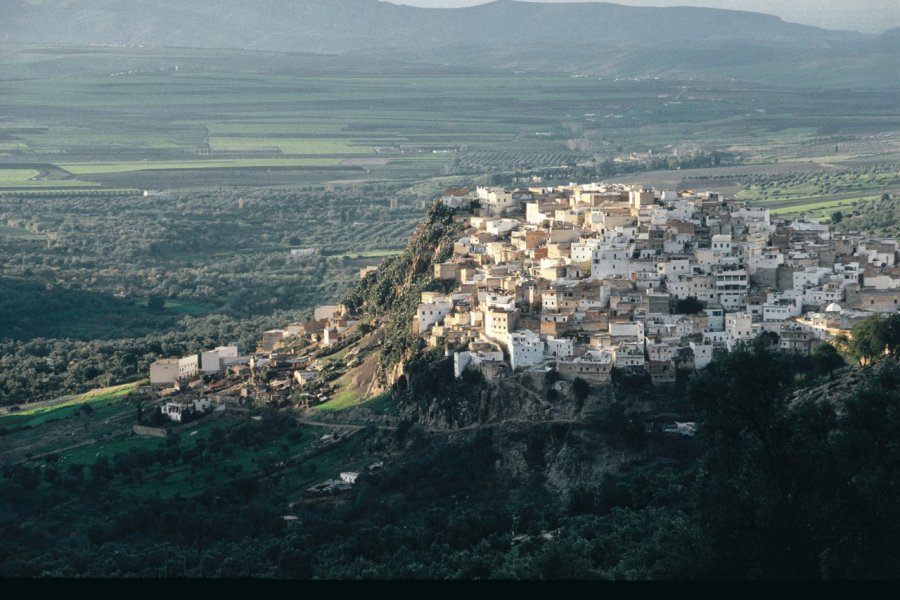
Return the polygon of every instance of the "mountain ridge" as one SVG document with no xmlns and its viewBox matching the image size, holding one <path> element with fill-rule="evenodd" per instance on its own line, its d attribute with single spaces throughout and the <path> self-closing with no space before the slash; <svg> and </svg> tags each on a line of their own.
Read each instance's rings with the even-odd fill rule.
<svg viewBox="0 0 900 600">
<path fill-rule="evenodd" d="M 814 38 L 833 40 L 866 39 L 865 34 L 829 31 L 783 21 L 779 17 L 750 12 L 692 7 L 635 7 L 604 3 L 530 3 L 505 0 L 464 8 L 420 8 L 369 0 L 307 0 L 298 4 L 279 0 L 263 0 L 250 6 L 236 0 L 182 2 L 137 0 L 122 8 L 122 4 L 107 0 L 88 0 L 76 3 L 65 0 L 14 0 L 3 9 L 1 40 L 34 43 L 115 43 L 299 51 L 350 52 L 376 47 L 426 48 L 451 45 L 539 44 L 597 37 L 625 45 L 683 40 L 691 35 L 703 35 L 703 39 L 743 39 L 785 44 L 808 43 Z"/>
</svg>

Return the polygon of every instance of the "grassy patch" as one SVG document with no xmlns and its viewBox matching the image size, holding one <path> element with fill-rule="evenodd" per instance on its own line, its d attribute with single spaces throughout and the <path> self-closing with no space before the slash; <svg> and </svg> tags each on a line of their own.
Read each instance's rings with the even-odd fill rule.
<svg viewBox="0 0 900 600">
<path fill-rule="evenodd" d="M 0 189 L 5 188 L 17 189 L 24 188 L 37 188 L 41 189 L 50 188 L 90 188 L 101 187 L 96 183 L 88 182 L 72 179 L 68 180 L 43 180 L 15 182 L 0 182 Z"/>
<path fill-rule="evenodd" d="M 29 425 L 33 426 L 41 423 L 52 417 L 62 416 L 59 412 L 69 413 L 71 409 L 86 405 L 92 405 L 106 404 L 122 400 L 135 393 L 138 386 L 146 382 L 134 382 L 120 385 L 102 388 L 78 395 L 57 404 L 36 407 L 5 416 L 0 419 L 14 426 Z M 35 419 L 29 419 L 29 417 L 40 417 Z"/>
<path fill-rule="evenodd" d="M 403 252 L 403 249 L 378 249 L 372 250 L 351 253 L 347 253 L 335 255 L 336 258 L 360 259 L 365 258 L 378 258 L 397 255 Z"/>
<path fill-rule="evenodd" d="M 364 406 L 375 414 L 381 416 L 399 417 L 399 409 L 397 403 L 392 398 L 390 392 L 385 392 L 367 400 L 359 405 Z"/>
<path fill-rule="evenodd" d="M 40 172 L 34 169 L 6 169 L 0 168 L 0 185 L 19 185 L 40 174 Z"/>
<path fill-rule="evenodd" d="M 299 493 L 309 486 L 330 479 L 336 479 L 342 471 L 362 471 L 371 459 L 365 458 L 355 458 L 354 456 L 364 440 L 364 433 L 356 433 L 349 439 L 326 448 L 303 460 L 295 462 L 291 467 L 285 470 L 283 484 L 285 493 Z M 316 428 L 318 434 L 321 428 Z"/>
<path fill-rule="evenodd" d="M 168 313 L 193 316 L 202 316 L 210 314 L 216 311 L 216 308 L 203 303 L 184 300 L 170 299 L 166 299 L 164 305 L 164 310 Z M 134 298 L 135 305 L 141 310 L 147 310 L 147 298 Z"/>
<path fill-rule="evenodd" d="M 372 154 L 372 147 L 352 145 L 343 141 L 331 139 L 310 138 L 228 137 L 215 137 L 210 140 L 210 147 L 213 152 L 220 151 L 249 151 L 272 150 L 291 155 L 311 155 L 334 154 L 346 155 L 363 154 Z"/>
<path fill-rule="evenodd" d="M 321 405 L 317 406 L 314 410 L 325 414 L 356 408 L 364 408 L 369 410 L 373 414 L 377 416 L 384 416 L 399 417 L 399 411 L 389 392 L 378 395 L 368 399 L 363 399 L 353 390 L 347 389 L 341 391 L 331 400 Z"/>
<path fill-rule="evenodd" d="M 353 389 L 341 389 L 332 399 L 325 403 L 316 407 L 315 410 L 326 412 L 331 412 L 343 410 L 359 405 L 361 401 L 360 397 Z"/>
<path fill-rule="evenodd" d="M 879 196 L 865 196 L 867 197 L 856 198 L 852 200 L 836 200 L 832 201 L 803 203 L 790 206 L 775 208 L 771 212 L 778 215 L 788 215 L 806 213 L 822 215 L 827 214 L 836 210 L 852 208 L 856 204 L 860 202 L 871 202 L 879 199 Z"/>
<path fill-rule="evenodd" d="M 210 461 L 196 461 L 185 464 L 183 460 L 175 464 L 156 464 L 144 469 L 141 482 L 127 481 L 122 477 L 117 477 L 113 482 L 124 493 L 139 497 L 157 496 L 163 499 L 179 496 L 188 497 L 227 483 L 237 478 L 263 473 L 280 464 L 284 465 L 294 457 L 301 457 L 311 449 L 318 439 L 318 430 L 303 431 L 301 436 L 281 435 L 258 446 L 245 446 L 233 445 L 228 456 L 210 457 Z M 207 438 L 215 428 L 223 426 L 222 420 L 207 420 L 196 425 L 197 435 L 190 435 L 190 431 L 181 431 L 179 445 L 183 452 L 188 451 L 201 439 Z M 124 439 L 121 444 L 108 446 L 103 453 L 108 455 L 114 451 L 128 450 Z M 163 441 L 154 439 L 146 448 L 158 447 Z M 306 467 L 305 472 L 316 472 L 319 470 Z M 225 428 L 239 424 L 225 422 Z"/>
<path fill-rule="evenodd" d="M 274 158 L 272 159 L 223 159 L 201 160 L 171 161 L 144 161 L 113 163 L 109 162 L 101 163 L 69 163 L 58 165 L 62 168 L 74 174 L 85 175 L 119 173 L 153 170 L 188 170 L 211 169 L 286 167 L 333 166 L 339 164 L 340 158 Z"/>
<path fill-rule="evenodd" d="M 348 346 L 332 354 L 322 357 L 317 360 L 327 362 L 333 362 L 342 360 L 351 347 Z"/>
</svg>

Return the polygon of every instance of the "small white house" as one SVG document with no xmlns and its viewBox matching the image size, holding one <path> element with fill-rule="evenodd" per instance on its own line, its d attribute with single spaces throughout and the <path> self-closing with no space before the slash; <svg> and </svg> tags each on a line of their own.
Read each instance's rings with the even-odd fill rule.
<svg viewBox="0 0 900 600">
<path fill-rule="evenodd" d="M 169 402 L 162 406 L 162 413 L 171 420 L 177 422 L 182 422 L 186 416 L 203 412 L 212 406 L 212 401 L 208 398 L 198 398 L 191 400 L 181 400 Z"/>
</svg>

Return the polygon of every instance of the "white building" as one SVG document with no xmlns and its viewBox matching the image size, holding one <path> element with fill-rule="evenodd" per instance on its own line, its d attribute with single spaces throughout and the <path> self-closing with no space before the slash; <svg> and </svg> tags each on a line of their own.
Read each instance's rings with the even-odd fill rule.
<svg viewBox="0 0 900 600">
<path fill-rule="evenodd" d="M 611 277 L 626 277 L 630 276 L 631 270 L 630 260 L 633 253 L 633 246 L 625 247 L 602 247 L 593 251 L 592 256 L 591 279 L 603 279 Z"/>
<path fill-rule="evenodd" d="M 558 358 L 566 358 L 571 357 L 574 353 L 574 341 L 569 338 L 557 338 L 553 336 L 548 336 L 545 341 L 545 354 L 547 357 Z"/>
<path fill-rule="evenodd" d="M 426 332 L 434 324 L 442 322 L 446 316 L 452 309 L 452 302 L 448 299 L 443 298 L 421 303 L 417 306 L 416 321 L 417 333 L 422 334 Z"/>
<path fill-rule="evenodd" d="M 487 209 L 488 213 L 492 215 L 498 215 L 515 206 L 515 201 L 512 192 L 508 192 L 498 188 L 484 187 L 476 187 L 477 196 L 483 208 Z"/>
<path fill-rule="evenodd" d="M 171 420 L 177 422 L 182 422 L 189 415 L 203 412 L 210 408 L 212 404 L 210 398 L 197 398 L 192 400 L 179 400 L 165 403 L 161 408 L 162 413 Z"/>
<path fill-rule="evenodd" d="M 694 364 L 696 369 L 701 369 L 708 365 L 713 360 L 713 355 L 714 345 L 710 344 L 699 344 L 694 342 L 690 342 L 690 348 L 692 349 L 694 356 Z"/>
<path fill-rule="evenodd" d="M 221 346 L 209 351 L 203 351 L 201 354 L 200 364 L 201 370 L 205 373 L 217 373 L 222 371 L 226 359 L 236 358 L 238 355 L 238 347 L 234 345 L 229 346 Z"/>
<path fill-rule="evenodd" d="M 544 342 L 539 335 L 529 330 L 522 330 L 509 333 L 509 337 L 508 346 L 510 354 L 510 362 L 513 370 L 530 367 L 543 363 L 545 346 Z"/>
<path fill-rule="evenodd" d="M 471 366 L 476 367 L 485 362 L 498 362 L 503 361 L 504 357 L 502 351 L 498 350 L 482 350 L 478 351 L 469 351 L 455 352 L 453 356 L 454 360 L 454 377 L 459 378 L 467 367 Z"/>
<path fill-rule="evenodd" d="M 752 322 L 752 316 L 748 313 L 727 313 L 725 320 L 725 334 L 726 344 L 730 352 L 738 343 L 751 341 L 754 337 Z"/>
<path fill-rule="evenodd" d="M 715 286 L 718 303 L 722 305 L 727 310 L 735 310 L 743 308 L 747 305 L 747 295 L 749 284 L 747 272 L 744 268 L 726 268 L 715 273 Z"/>
<path fill-rule="evenodd" d="M 643 343 L 624 343 L 612 348 L 613 359 L 613 363 L 617 368 L 640 367 L 645 366 L 646 361 Z"/>
<path fill-rule="evenodd" d="M 519 220 L 504 218 L 502 219 L 491 219 L 486 221 L 486 230 L 489 234 L 500 236 L 516 229 L 519 225 Z"/>
<path fill-rule="evenodd" d="M 610 322 L 608 325 L 610 336 L 614 338 L 623 338 L 632 340 L 641 345 L 644 345 L 644 322 L 636 321 L 638 322 L 630 322 L 622 323 Z"/>
</svg>

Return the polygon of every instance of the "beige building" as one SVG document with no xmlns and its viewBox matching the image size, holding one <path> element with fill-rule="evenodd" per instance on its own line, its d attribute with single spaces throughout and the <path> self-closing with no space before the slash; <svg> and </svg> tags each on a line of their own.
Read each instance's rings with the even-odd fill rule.
<svg viewBox="0 0 900 600">
<path fill-rule="evenodd" d="M 557 370 L 564 378 L 571 379 L 579 377 L 591 383 L 598 384 L 604 384 L 610 382 L 613 363 L 612 357 L 608 351 L 602 350 L 586 352 L 583 356 L 568 360 L 557 360 Z"/>
</svg>

